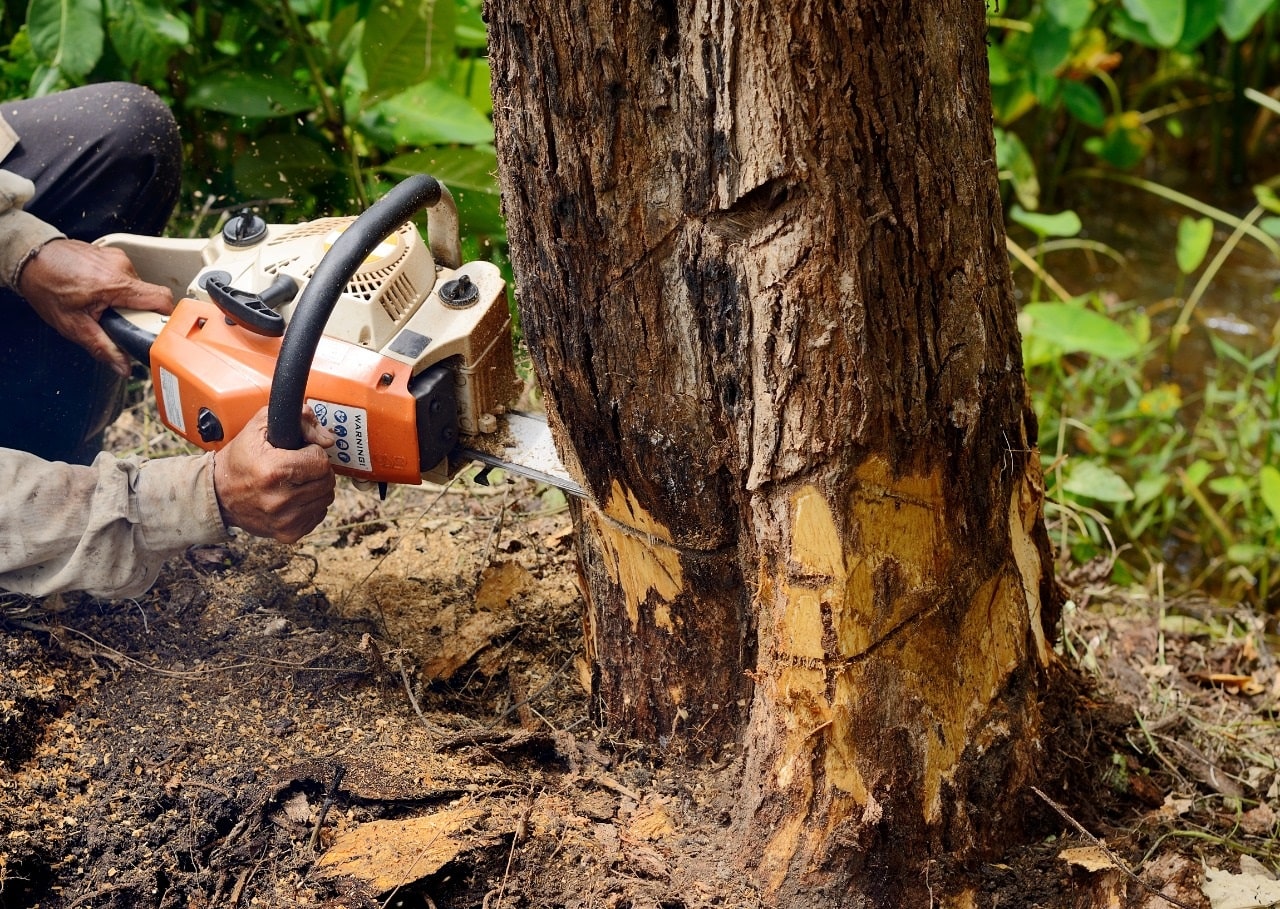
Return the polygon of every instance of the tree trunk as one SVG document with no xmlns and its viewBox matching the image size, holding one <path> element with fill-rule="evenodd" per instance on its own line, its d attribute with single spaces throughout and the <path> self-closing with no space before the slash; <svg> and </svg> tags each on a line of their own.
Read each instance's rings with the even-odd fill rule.
<svg viewBox="0 0 1280 909">
<path fill-rule="evenodd" d="M 563 454 L 595 498 L 578 515 L 579 547 L 587 587 L 587 642 L 599 709 L 612 730 L 697 756 L 742 746 L 744 783 L 735 831 L 756 875 L 783 904 L 806 888 L 894 907 L 924 893 L 927 863 L 942 854 L 966 857 L 1008 835 L 1010 792 L 1034 769 L 1038 688 L 1057 614 L 1032 417 L 1027 405 L 996 177 L 986 68 L 984 5 L 973 0 L 779 2 L 775 0 L 488 0 L 500 173 L 523 326 Z"/>
</svg>

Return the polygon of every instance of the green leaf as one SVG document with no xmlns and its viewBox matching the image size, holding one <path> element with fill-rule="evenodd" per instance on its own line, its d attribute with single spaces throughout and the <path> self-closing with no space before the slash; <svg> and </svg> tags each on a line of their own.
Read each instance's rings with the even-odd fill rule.
<svg viewBox="0 0 1280 909">
<path fill-rule="evenodd" d="M 1061 85 L 1063 103 L 1068 112 L 1079 121 L 1094 128 L 1102 128 L 1106 119 L 1106 113 L 1102 101 L 1094 91 L 1082 83 L 1073 81 L 1063 81 Z"/>
<path fill-rule="evenodd" d="M 1069 209 L 1055 214 L 1048 214 L 1027 211 L 1016 205 L 1011 208 L 1009 215 L 1013 221 L 1027 228 L 1040 237 L 1074 237 L 1082 230 L 1082 224 L 1077 214 Z"/>
<path fill-rule="evenodd" d="M 1208 488 L 1214 493 L 1227 497 L 1244 497 L 1248 492 L 1248 484 L 1244 478 L 1235 474 L 1215 478 L 1209 481 Z"/>
<path fill-rule="evenodd" d="M 1123 6 L 1135 20 L 1146 25 L 1156 43 L 1163 47 L 1172 47 L 1177 44 L 1182 35 L 1186 19 L 1186 0 L 1123 0 Z"/>
<path fill-rule="evenodd" d="M 1038 205 L 1040 188 L 1035 164 L 1020 137 L 1015 133 L 996 127 L 995 132 L 997 162 L 1000 179 L 1009 179 L 1020 204 L 1027 209 L 1035 209 Z"/>
<path fill-rule="evenodd" d="M 1064 353 L 1084 353 L 1107 359 L 1122 359 L 1136 356 L 1141 347 L 1129 331 L 1105 315 L 1075 303 L 1038 302 L 1025 305 L 1019 314 L 1019 326 L 1024 336 L 1051 344 Z"/>
<path fill-rule="evenodd" d="M 65 75 L 73 81 L 82 80 L 93 68 L 101 57 L 104 43 L 101 0 L 30 0 L 26 23 L 32 50 L 40 61 Z"/>
<path fill-rule="evenodd" d="M 1093 0 L 1046 0 L 1046 11 L 1060 24 L 1073 31 L 1081 29 L 1087 24 L 1094 7 Z"/>
<path fill-rule="evenodd" d="M 1266 558 L 1268 551 L 1266 547 L 1256 543 L 1236 543 L 1229 546 L 1226 553 L 1228 560 L 1235 564 L 1242 565 L 1252 565 Z"/>
<path fill-rule="evenodd" d="M 1000 45 L 992 43 L 987 47 L 989 76 L 991 84 L 996 86 L 1008 84 L 1013 78 L 1012 72 L 1014 64 L 1010 62 Z"/>
<path fill-rule="evenodd" d="M 1275 521 L 1280 524 L 1280 470 L 1271 465 L 1264 465 L 1259 472 L 1261 499 Z"/>
<path fill-rule="evenodd" d="M 1224 0 L 1217 19 L 1223 32 L 1231 42 L 1238 43 L 1248 36 L 1261 16 L 1272 6 L 1273 0 Z"/>
<path fill-rule="evenodd" d="M 1071 30 L 1048 16 L 1039 20 L 1035 25 L 1028 48 L 1028 58 L 1034 71 L 1042 75 L 1053 75 L 1070 57 L 1072 34 Z"/>
<path fill-rule="evenodd" d="M 1127 111 L 1120 114 L 1114 114 L 1107 119 L 1104 136 L 1092 136 L 1084 143 L 1085 149 L 1118 168 L 1131 169 L 1142 161 L 1150 149 L 1153 142 L 1151 131 L 1141 120 L 1141 115 L 1135 111 Z"/>
<path fill-rule="evenodd" d="M 1164 494 L 1169 482 L 1169 477 L 1163 473 L 1150 476 L 1144 476 L 1134 484 L 1135 504 L 1140 507 L 1152 501 Z"/>
<path fill-rule="evenodd" d="M 163 81 L 168 63 L 175 51 L 191 40 L 188 23 L 153 0 L 105 0 L 108 23 L 108 36 L 112 46 L 123 62 L 137 71 L 140 75 L 149 73 L 155 81 Z"/>
<path fill-rule="evenodd" d="M 1198 459 L 1185 470 L 1185 482 L 1192 487 L 1199 487 L 1209 476 L 1212 472 L 1213 468 L 1209 463 L 1202 459 Z"/>
<path fill-rule="evenodd" d="M 1178 267 L 1183 274 L 1189 275 L 1201 265 L 1208 251 L 1213 238 L 1214 225 L 1210 218 L 1193 219 L 1189 216 L 1184 216 L 1179 220 L 1175 253 Z"/>
<path fill-rule="evenodd" d="M 377 128 L 388 130 L 397 145 L 417 146 L 455 143 L 467 145 L 491 144 L 493 140 L 493 126 L 489 119 L 478 112 L 470 102 L 441 83 L 435 81 L 417 85 L 374 107 L 371 112 L 378 118 Z"/>
<path fill-rule="evenodd" d="M 366 104 L 387 98 L 426 80 L 443 65 L 452 51 L 452 30 L 456 4 L 448 0 L 376 0 L 365 19 L 360 51 L 366 75 L 367 93 Z"/>
<path fill-rule="evenodd" d="M 315 105 L 306 88 L 293 81 L 291 77 L 250 71 L 212 73 L 202 76 L 186 101 L 189 107 L 252 118 L 273 118 L 287 116 L 312 109 Z"/>
<path fill-rule="evenodd" d="M 300 187 L 312 187 L 328 178 L 336 168 L 332 159 L 318 144 L 306 137 L 283 133 L 274 133 L 251 140 L 244 151 L 235 158 L 233 173 L 236 187 L 244 198 L 265 198 L 288 195 Z"/>
<path fill-rule="evenodd" d="M 1213 34 L 1217 28 L 1220 9 L 1220 0 L 1186 0 L 1186 18 L 1181 39 L 1178 44 L 1178 50 L 1184 53 L 1191 53 Z"/>
<path fill-rule="evenodd" d="M 1132 501 L 1135 497 L 1133 490 L 1121 476 L 1109 467 L 1090 460 L 1069 461 L 1069 469 L 1063 483 L 1063 489 L 1076 496 L 1094 499 L 1098 501 L 1118 503 Z"/>
<path fill-rule="evenodd" d="M 1260 219 L 1257 223 L 1258 227 L 1271 237 L 1280 238 L 1280 217 L 1276 216 L 1270 216 Z"/>
</svg>

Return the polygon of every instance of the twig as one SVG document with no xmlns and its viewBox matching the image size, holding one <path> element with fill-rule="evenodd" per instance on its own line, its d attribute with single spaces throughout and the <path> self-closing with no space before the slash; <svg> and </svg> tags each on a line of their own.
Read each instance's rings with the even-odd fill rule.
<svg viewBox="0 0 1280 909">
<path fill-rule="evenodd" d="M 316 823 L 310 841 L 310 845 L 313 850 L 317 849 L 319 845 L 321 830 L 325 821 L 327 814 L 333 805 L 340 786 L 345 773 L 345 767 L 340 764 L 335 766 L 333 779 L 331 785 L 327 791 L 317 816 Z"/>
<path fill-rule="evenodd" d="M 402 657 L 397 654 L 397 663 L 408 698 L 416 714 L 426 729 L 434 735 L 439 736 L 443 735 L 445 730 L 428 720 L 421 709 L 413 692 L 411 683 Z"/>
<path fill-rule="evenodd" d="M 1127 877 L 1153 895 L 1181 909 L 1196 909 L 1190 905 L 1164 893 L 1147 882 L 1134 872 L 1100 839 L 1090 832 L 1077 821 L 1059 804 L 1034 785 L 1031 790 L 1054 810 L 1060 817 L 1101 851 L 1113 865 Z"/>
<path fill-rule="evenodd" d="M 513 704 L 486 726 L 483 728 L 492 729 L 512 713 L 525 706 L 530 705 L 539 697 L 550 688 L 553 683 L 562 675 L 576 657 L 576 653 L 572 653 L 565 661 L 550 677 L 547 681 L 534 692 L 517 703 Z"/>
</svg>

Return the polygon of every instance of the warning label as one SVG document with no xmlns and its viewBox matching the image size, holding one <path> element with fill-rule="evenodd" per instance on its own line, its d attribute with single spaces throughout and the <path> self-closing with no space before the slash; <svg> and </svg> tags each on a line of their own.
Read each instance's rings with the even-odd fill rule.
<svg viewBox="0 0 1280 909">
<path fill-rule="evenodd" d="M 368 436 L 368 419 L 366 409 L 315 399 L 307 399 L 306 406 L 311 409 L 320 425 L 330 430 L 337 438 L 335 445 L 327 451 L 329 458 L 334 464 L 365 472 L 373 471 Z"/>
<path fill-rule="evenodd" d="M 170 424 L 179 434 L 185 435 L 186 431 L 182 405 L 179 378 L 164 368 L 159 368 L 161 392 L 164 413 Z"/>
</svg>

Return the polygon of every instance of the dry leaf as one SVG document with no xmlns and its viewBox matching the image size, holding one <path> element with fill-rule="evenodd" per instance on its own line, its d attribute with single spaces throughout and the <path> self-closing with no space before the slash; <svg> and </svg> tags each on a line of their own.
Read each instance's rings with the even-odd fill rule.
<svg viewBox="0 0 1280 909">
<path fill-rule="evenodd" d="M 1209 868 L 1206 872 L 1202 890 L 1212 909 L 1253 909 L 1270 906 L 1280 901 L 1280 882 L 1262 876 L 1250 874 L 1234 874 L 1221 870 Z"/>
<path fill-rule="evenodd" d="M 431 815 L 402 820 L 376 821 L 363 824 L 338 836 L 315 866 L 326 877 L 350 876 L 367 882 L 376 893 L 384 893 L 431 875 L 476 843 L 463 835 L 486 814 L 483 810 L 473 807 L 444 810 Z"/>
<path fill-rule="evenodd" d="M 1253 696 L 1263 693 L 1265 687 L 1250 675 L 1242 675 L 1227 673 L 1193 673 L 1188 677 L 1202 684 L 1222 688 L 1229 691 L 1246 696 Z"/>
</svg>

